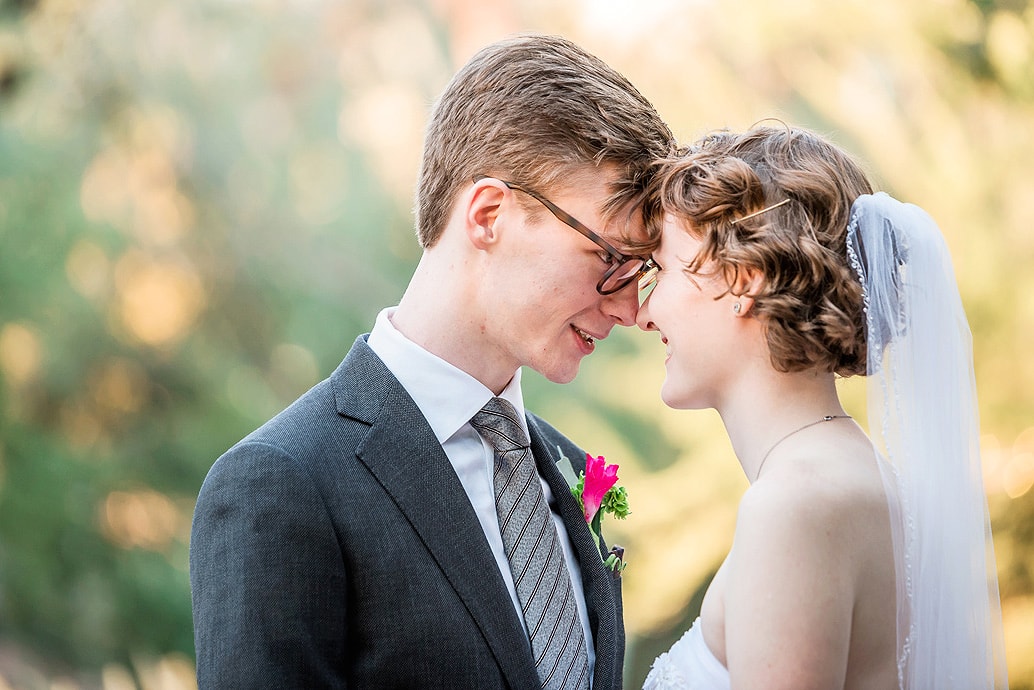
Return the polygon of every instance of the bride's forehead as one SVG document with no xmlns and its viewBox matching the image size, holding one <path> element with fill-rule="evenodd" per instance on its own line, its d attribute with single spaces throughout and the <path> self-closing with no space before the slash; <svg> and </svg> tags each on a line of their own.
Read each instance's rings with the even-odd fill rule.
<svg viewBox="0 0 1034 690">
<path fill-rule="evenodd" d="M 654 253 L 667 254 L 677 250 L 680 254 L 690 249 L 694 255 L 702 243 L 690 230 L 688 222 L 672 214 L 666 214 L 662 228 L 660 247 Z"/>
</svg>

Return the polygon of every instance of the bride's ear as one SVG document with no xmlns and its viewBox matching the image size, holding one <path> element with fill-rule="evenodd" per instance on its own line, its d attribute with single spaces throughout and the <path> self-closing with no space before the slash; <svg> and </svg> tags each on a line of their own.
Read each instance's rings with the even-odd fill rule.
<svg viewBox="0 0 1034 690">
<path fill-rule="evenodd" d="M 737 316 L 742 317 L 750 313 L 755 303 L 754 296 L 759 292 L 763 285 L 763 275 L 757 269 L 750 267 L 736 267 L 730 286 L 729 293 L 733 300 L 733 311 Z"/>
</svg>

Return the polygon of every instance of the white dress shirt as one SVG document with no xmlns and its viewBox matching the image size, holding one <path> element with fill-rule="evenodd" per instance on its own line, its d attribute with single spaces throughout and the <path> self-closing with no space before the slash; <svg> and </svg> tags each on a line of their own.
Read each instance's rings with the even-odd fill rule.
<svg viewBox="0 0 1034 690">
<path fill-rule="evenodd" d="M 493 483 L 494 455 L 491 447 L 470 424 L 470 419 L 494 396 L 493 392 L 472 376 L 424 349 L 404 336 L 391 322 L 394 307 L 380 311 L 367 343 L 414 400 L 448 457 L 475 511 L 522 624 L 526 626 L 503 544 L 496 509 Z M 579 566 L 561 517 L 553 510 L 552 515 L 567 564 L 584 633 L 589 662 L 589 677 L 592 678 L 595 656 L 586 608 Z M 507 386 L 499 395 L 514 406 L 521 425 L 528 434 L 518 369 Z M 549 485 L 539 476 L 547 504 L 554 505 Z"/>
</svg>

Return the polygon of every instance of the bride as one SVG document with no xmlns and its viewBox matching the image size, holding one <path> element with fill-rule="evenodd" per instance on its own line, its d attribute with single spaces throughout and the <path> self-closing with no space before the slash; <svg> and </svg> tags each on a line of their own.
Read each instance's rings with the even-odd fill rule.
<svg viewBox="0 0 1034 690">
<path fill-rule="evenodd" d="M 740 503 L 733 545 L 706 592 L 699 619 L 674 647 L 656 660 L 644 686 L 648 690 L 737 688 L 959 690 L 1006 687 L 997 586 L 981 477 L 970 337 L 944 241 L 933 220 L 920 209 L 876 193 L 851 157 L 820 137 L 800 129 L 756 127 L 742 134 L 715 133 L 664 165 L 656 197 L 664 218 L 649 247 L 657 267 L 654 287 L 639 311 L 638 326 L 658 333 L 667 349 L 663 402 L 674 408 L 718 410 L 750 485 Z M 837 396 L 836 376 L 869 375 L 869 435 L 846 413 Z"/>
</svg>

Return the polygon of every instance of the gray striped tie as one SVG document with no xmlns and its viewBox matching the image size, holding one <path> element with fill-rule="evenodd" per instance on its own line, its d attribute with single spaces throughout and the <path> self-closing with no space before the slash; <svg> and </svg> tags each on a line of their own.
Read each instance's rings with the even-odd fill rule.
<svg viewBox="0 0 1034 690">
<path fill-rule="evenodd" d="M 523 611 L 542 688 L 588 688 L 588 663 L 583 632 L 570 579 L 557 533 L 540 484 L 527 435 L 518 422 L 516 411 L 508 401 L 497 397 L 492 399 L 471 419 L 471 424 L 493 448 L 495 460 L 494 483 L 497 511 L 504 546 Z"/>
</svg>

